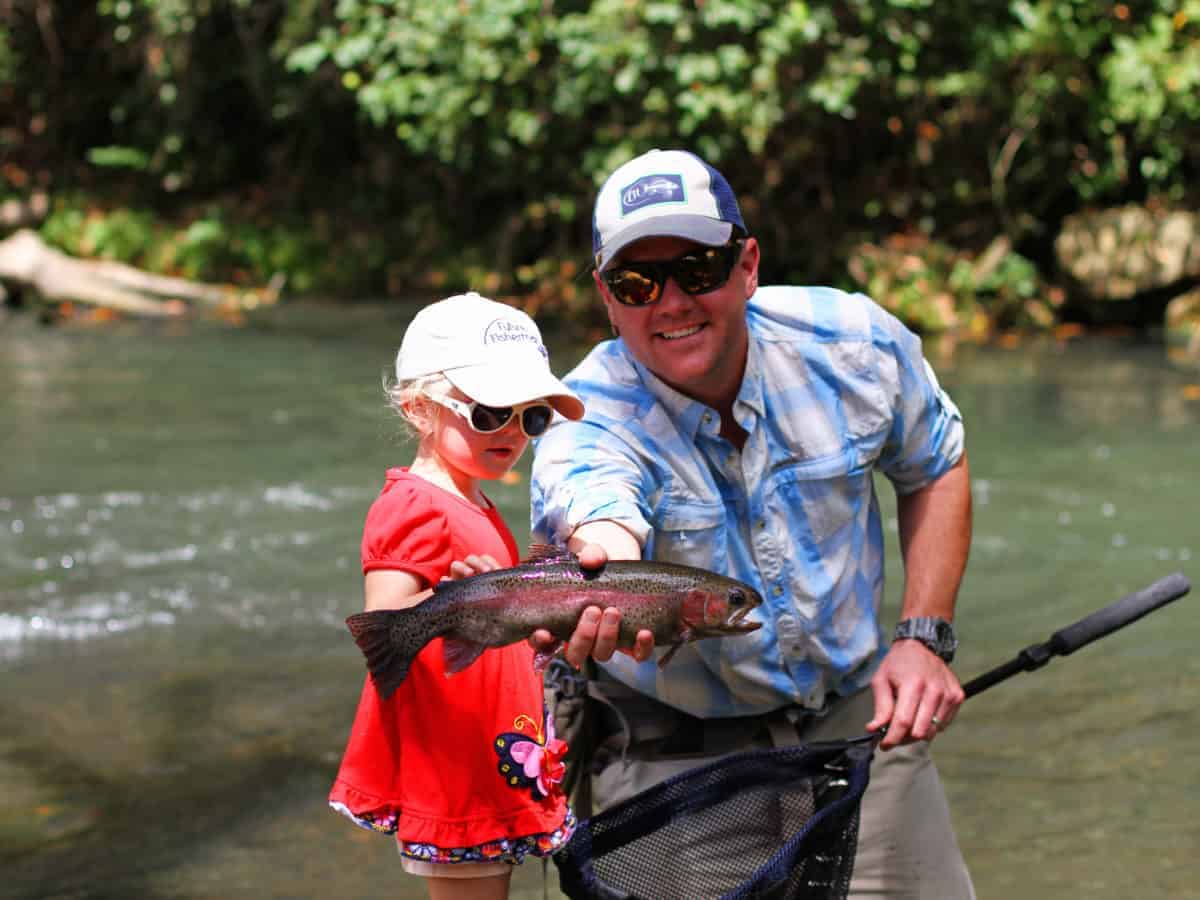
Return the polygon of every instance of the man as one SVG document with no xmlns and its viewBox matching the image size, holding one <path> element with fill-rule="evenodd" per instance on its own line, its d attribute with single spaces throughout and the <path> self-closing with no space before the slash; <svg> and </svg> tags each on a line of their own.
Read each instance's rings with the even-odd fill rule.
<svg viewBox="0 0 1200 900">
<path fill-rule="evenodd" d="M 928 743 L 952 722 L 964 694 L 949 665 L 955 644 L 951 623 L 970 542 L 970 491 L 961 417 L 924 360 L 917 337 L 870 299 L 826 288 L 758 287 L 759 248 L 723 175 L 691 153 L 649 151 L 612 172 L 597 196 L 594 214 L 595 281 L 617 340 L 601 343 L 565 380 L 587 403 L 584 420 L 556 424 L 535 448 L 532 500 L 534 538 L 569 545 L 591 566 L 612 559 L 669 559 L 746 580 L 763 594 L 762 628 L 749 635 L 688 645 L 661 671 L 650 661 L 652 637 L 644 631 L 630 654 L 615 654 L 618 611 L 587 610 L 565 652 L 576 667 L 590 656 L 603 665 L 588 691 L 603 700 L 591 767 L 593 798 L 608 806 L 671 775 L 734 751 L 887 729 L 864 801 L 852 896 L 970 898 L 975 895 L 955 837 Z M 872 474 L 878 470 L 895 485 L 905 578 L 900 623 L 890 645 L 883 643 L 879 618 L 884 569 L 882 529 Z"/>
</svg>

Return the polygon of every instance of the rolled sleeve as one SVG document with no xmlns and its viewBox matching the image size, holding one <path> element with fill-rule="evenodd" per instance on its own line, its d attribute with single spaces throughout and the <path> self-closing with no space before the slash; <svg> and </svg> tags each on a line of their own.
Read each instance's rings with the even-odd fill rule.
<svg viewBox="0 0 1200 900">
<path fill-rule="evenodd" d="M 922 353 L 920 339 L 889 314 L 881 310 L 882 339 L 875 342 L 880 358 L 879 368 L 889 383 L 885 387 L 892 392 L 894 416 L 879 462 L 880 468 L 901 494 L 911 493 L 936 480 L 955 465 L 964 454 L 965 432 L 961 414 L 957 406 L 940 385 L 932 367 Z"/>
<path fill-rule="evenodd" d="M 629 446 L 598 423 L 565 422 L 554 425 L 535 445 L 531 484 L 531 529 L 535 540 L 561 545 L 584 523 L 601 520 L 616 521 L 629 530 L 644 547 L 651 528 L 645 498 L 645 474 Z"/>
</svg>

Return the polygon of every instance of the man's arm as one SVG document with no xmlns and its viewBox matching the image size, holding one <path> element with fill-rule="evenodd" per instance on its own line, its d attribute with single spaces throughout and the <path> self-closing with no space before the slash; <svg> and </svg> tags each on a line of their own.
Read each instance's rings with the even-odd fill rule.
<svg viewBox="0 0 1200 900">
<path fill-rule="evenodd" d="M 904 561 L 905 581 L 901 617 L 932 616 L 953 620 L 959 585 L 965 570 L 971 539 L 971 501 L 968 465 L 965 452 L 958 462 L 935 481 L 907 495 L 897 495 L 901 550 Z M 887 726 L 889 731 L 879 746 L 884 749 L 919 740 L 930 740 L 951 722 L 965 697 L 958 680 L 947 664 L 917 640 L 895 641 L 871 681 L 875 703 L 874 718 L 866 725 L 867 731 Z M 932 724 L 932 717 L 939 719 L 940 727 Z"/>
<path fill-rule="evenodd" d="M 637 560 L 641 558 L 641 547 L 634 535 L 615 521 L 603 520 L 583 524 L 575 530 L 568 540 L 568 548 L 577 554 L 583 567 L 589 569 L 601 569 L 610 560 Z M 613 607 L 602 610 L 593 605 L 584 610 L 573 634 L 565 647 L 564 654 L 569 663 L 578 669 L 589 655 L 599 661 L 608 661 L 616 650 L 621 616 L 619 610 Z M 641 663 L 650 657 L 654 644 L 653 633 L 643 630 L 638 633 L 636 646 L 627 652 Z M 555 639 L 546 631 L 538 629 L 531 638 L 535 648 L 545 650 L 553 646 Z"/>
</svg>

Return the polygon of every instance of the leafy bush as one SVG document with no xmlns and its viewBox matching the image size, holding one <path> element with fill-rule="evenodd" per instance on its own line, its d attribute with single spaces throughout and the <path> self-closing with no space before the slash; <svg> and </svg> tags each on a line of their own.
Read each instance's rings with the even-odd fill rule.
<svg viewBox="0 0 1200 900">
<path fill-rule="evenodd" d="M 689 146 L 722 168 L 742 196 L 744 216 L 764 246 L 764 279 L 839 282 L 855 247 L 911 234 L 971 258 L 1003 234 L 1027 262 L 1048 271 L 1053 234 L 1062 218 L 1086 204 L 1113 205 L 1155 197 L 1194 204 L 1200 153 L 1200 0 L 1014 0 L 969 5 L 915 0 L 554 0 L 205 0 L 98 0 L 56 6 L 49 32 L 27 4 L 0 4 L 0 86 L 7 181 L 119 200 L 174 224 L 163 263 L 198 273 L 293 266 L 292 282 L 319 290 L 487 286 L 572 313 L 566 281 L 553 275 L 564 260 L 581 269 L 589 254 L 591 199 L 604 172 L 650 147 Z M 92 224 L 98 245 L 145 254 L 131 222 Z M 1020 285 L 1029 281 L 1007 261 L 992 274 Z M 557 302 L 545 295 L 542 276 L 564 289 Z"/>
<path fill-rule="evenodd" d="M 948 332 L 984 337 L 997 330 L 1045 330 L 1055 325 L 1055 310 L 1065 300 L 1063 290 L 1045 282 L 1031 262 L 1013 251 L 1006 239 L 997 240 L 984 254 L 975 257 L 919 235 L 895 235 L 882 244 L 862 244 L 851 255 L 847 268 L 862 290 L 920 333 L 933 334 Z"/>
</svg>

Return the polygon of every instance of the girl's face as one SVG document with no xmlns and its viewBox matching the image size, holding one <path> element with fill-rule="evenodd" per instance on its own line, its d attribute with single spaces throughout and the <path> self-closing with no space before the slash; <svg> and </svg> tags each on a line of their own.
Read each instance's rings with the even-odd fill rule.
<svg viewBox="0 0 1200 900">
<path fill-rule="evenodd" d="M 472 481 L 498 479 L 508 472 L 516 463 L 529 443 L 521 428 L 520 417 L 515 415 L 498 431 L 485 434 L 475 431 L 464 417 L 453 411 L 428 400 L 426 439 L 446 470 L 456 482 L 461 484 L 463 477 Z M 472 399 L 453 388 L 448 396 L 469 404 Z"/>
</svg>

